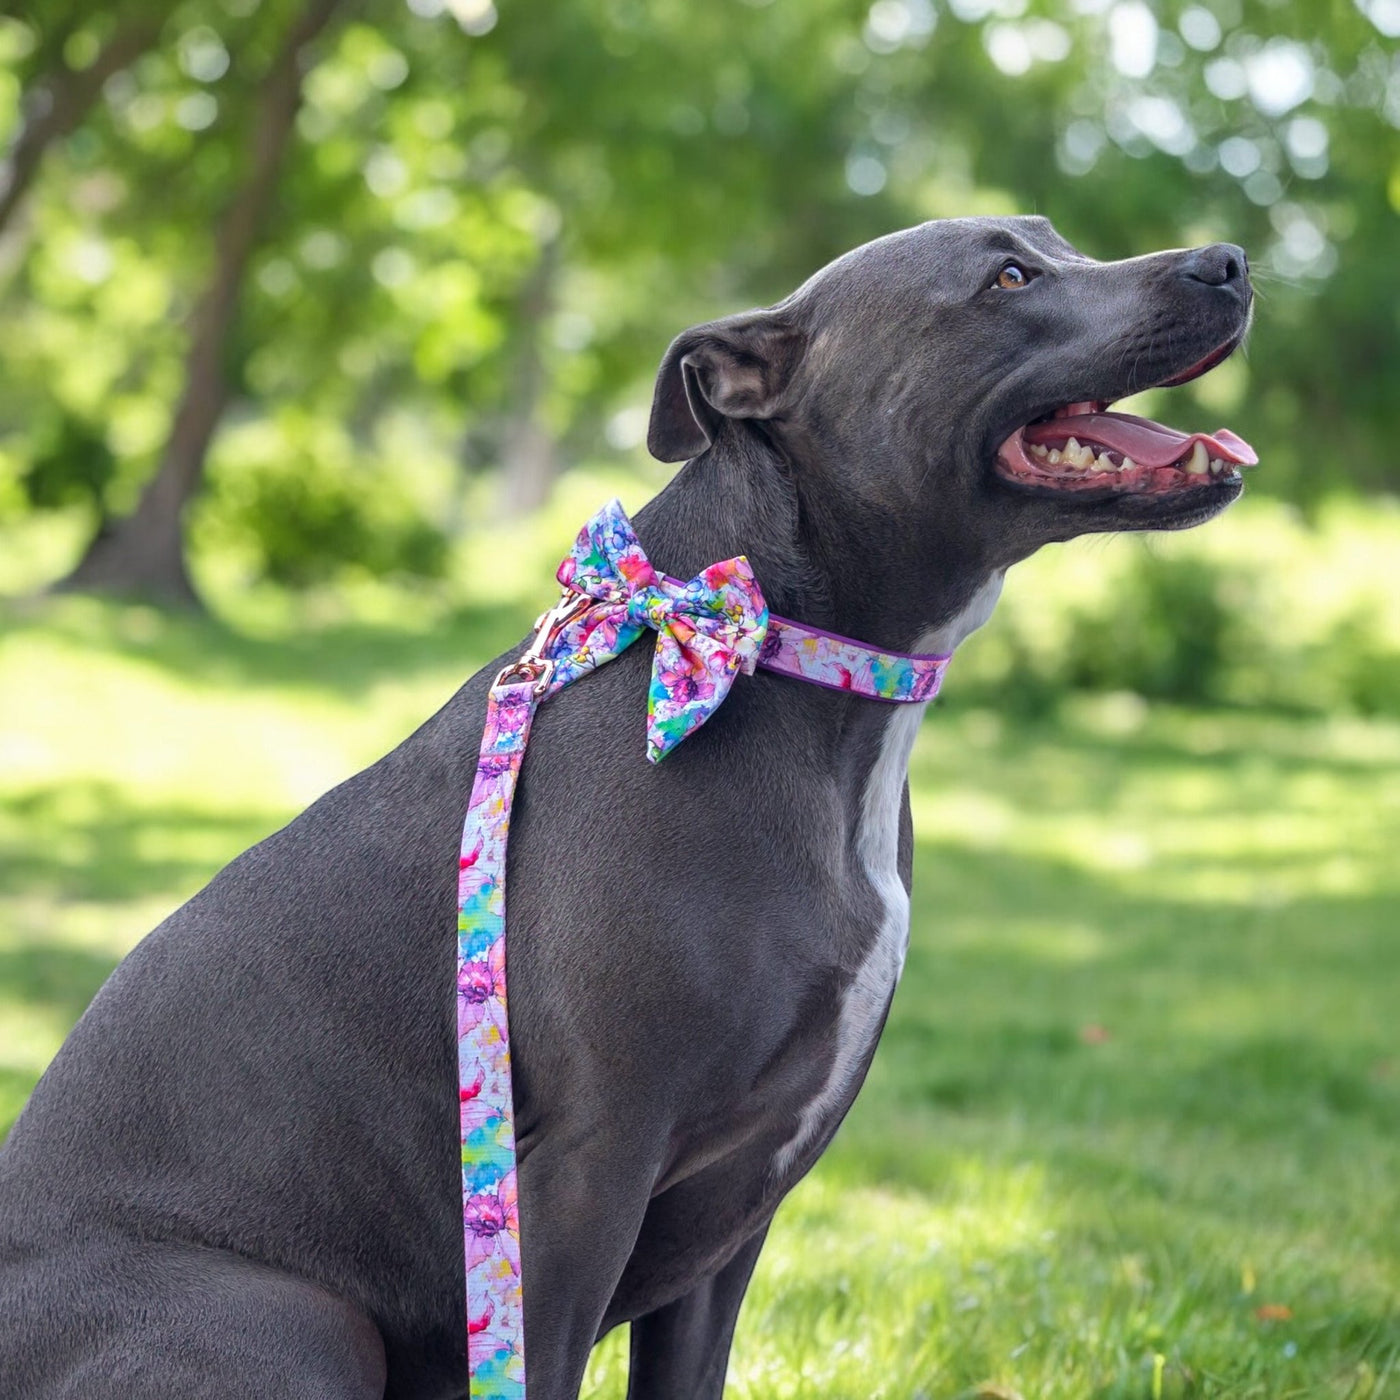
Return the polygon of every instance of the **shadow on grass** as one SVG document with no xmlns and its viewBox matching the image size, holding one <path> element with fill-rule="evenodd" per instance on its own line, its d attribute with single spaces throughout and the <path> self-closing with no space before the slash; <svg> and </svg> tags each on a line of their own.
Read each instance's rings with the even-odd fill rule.
<svg viewBox="0 0 1400 1400">
<path fill-rule="evenodd" d="M 119 960 L 114 954 L 105 954 L 58 943 L 30 941 L 0 949 L 0 1023 L 10 1006 L 22 1006 L 67 1029 L 77 1021 Z M 0 1064 L 0 1142 L 22 1108 L 39 1076 L 39 1069 Z"/>
<path fill-rule="evenodd" d="M 75 1023 L 118 962 L 116 957 L 60 944 L 25 943 L 15 948 L 0 949 L 0 985 L 4 999 L 58 1012 L 69 1022 Z"/>
<path fill-rule="evenodd" d="M 290 814 L 280 810 L 219 812 L 208 805 L 179 804 L 137 805 L 122 788 L 100 782 L 68 782 L 11 796 L 5 802 L 14 833 L 4 854 L 7 894 L 38 894 L 61 900 L 127 900 L 155 893 L 192 891 L 231 858 L 284 824 Z"/>
<path fill-rule="evenodd" d="M 119 958 L 61 944 L 30 942 L 0 951 L 0 1018 L 7 1004 L 19 1004 L 51 1015 L 67 1028 L 76 1023 L 117 963 Z M 0 1143 L 22 1108 L 39 1077 L 39 1071 L 0 1065 Z"/>
</svg>

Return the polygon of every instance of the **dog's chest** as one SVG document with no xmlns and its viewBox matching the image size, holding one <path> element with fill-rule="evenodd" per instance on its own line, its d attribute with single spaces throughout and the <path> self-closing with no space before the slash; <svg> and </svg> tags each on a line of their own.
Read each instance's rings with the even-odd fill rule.
<svg viewBox="0 0 1400 1400">
<path fill-rule="evenodd" d="M 903 967 L 909 932 L 909 897 L 898 868 L 899 827 L 909 756 L 925 706 L 904 706 L 888 720 L 879 755 L 865 784 L 855 845 L 860 867 L 876 905 L 874 937 L 842 997 L 832 1031 L 833 1045 L 830 1069 L 817 1094 L 801 1108 L 797 1130 L 773 1157 L 772 1172 L 781 1179 L 821 1139 L 845 1110 L 872 1051 Z"/>
<path fill-rule="evenodd" d="M 871 1056 L 904 965 L 909 935 L 910 900 L 898 866 L 899 830 L 910 756 L 926 706 L 903 705 L 887 720 L 878 755 L 864 784 L 855 846 L 859 864 L 877 906 L 877 928 L 863 959 L 843 995 L 833 1031 L 834 1044 L 830 1068 L 818 1092 L 801 1108 L 796 1131 L 775 1154 L 770 1168 L 775 1178 L 784 1178 L 828 1137 L 848 1107 Z M 962 612 L 948 624 L 920 640 L 919 651 L 950 651 L 988 619 L 1000 594 L 1003 575 L 991 575 Z"/>
</svg>

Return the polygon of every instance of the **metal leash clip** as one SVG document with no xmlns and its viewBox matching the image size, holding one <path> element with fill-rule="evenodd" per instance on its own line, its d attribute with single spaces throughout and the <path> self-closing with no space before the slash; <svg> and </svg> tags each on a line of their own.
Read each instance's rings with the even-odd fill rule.
<svg viewBox="0 0 1400 1400">
<path fill-rule="evenodd" d="M 593 604 L 594 599 L 585 594 L 566 591 L 555 605 L 541 614 L 535 621 L 536 633 L 530 644 L 518 659 L 504 667 L 493 680 L 493 689 L 508 684 L 534 682 L 533 694 L 536 699 L 543 698 L 553 675 L 555 663 L 544 654 L 566 624 Z"/>
</svg>

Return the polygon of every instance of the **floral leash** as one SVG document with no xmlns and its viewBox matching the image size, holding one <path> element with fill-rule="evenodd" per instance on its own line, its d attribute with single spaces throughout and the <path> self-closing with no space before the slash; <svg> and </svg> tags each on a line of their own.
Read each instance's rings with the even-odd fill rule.
<svg viewBox="0 0 1400 1400">
<path fill-rule="evenodd" d="M 936 696 L 950 657 L 892 654 L 769 614 L 750 564 L 742 555 L 710 566 L 687 583 L 656 572 L 646 557 L 619 502 L 613 500 L 588 521 L 556 573 L 565 595 L 538 623 L 535 638 L 524 654 L 497 674 L 489 693 L 479 760 L 463 828 L 458 889 L 458 1044 L 467 1334 L 471 1400 L 525 1400 L 525 1372 L 519 1214 L 506 990 L 505 861 L 511 804 L 537 704 L 584 674 L 617 656 L 649 629 L 657 634 L 648 700 L 647 758 L 656 763 L 705 721 L 725 698 L 738 673 L 764 669 L 877 700 L 920 703 Z"/>
</svg>

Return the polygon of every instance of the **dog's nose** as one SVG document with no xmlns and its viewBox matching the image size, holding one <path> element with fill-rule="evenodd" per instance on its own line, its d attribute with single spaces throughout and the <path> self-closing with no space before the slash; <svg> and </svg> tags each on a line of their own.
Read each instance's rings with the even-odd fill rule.
<svg viewBox="0 0 1400 1400">
<path fill-rule="evenodd" d="M 1181 270 L 1185 277 L 1208 285 L 1219 287 L 1246 282 L 1248 271 L 1247 257 L 1243 249 L 1236 245 L 1227 243 L 1218 243 L 1192 250 L 1186 254 Z"/>
</svg>

